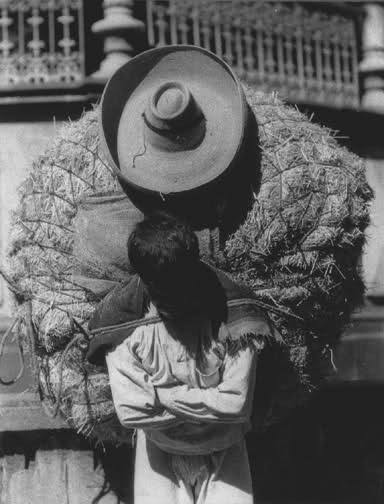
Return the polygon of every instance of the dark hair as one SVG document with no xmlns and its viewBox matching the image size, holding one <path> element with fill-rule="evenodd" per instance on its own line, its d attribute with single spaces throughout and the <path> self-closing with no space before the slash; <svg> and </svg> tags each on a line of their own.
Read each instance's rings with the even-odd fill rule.
<svg viewBox="0 0 384 504">
<path fill-rule="evenodd" d="M 128 240 L 128 254 L 131 265 L 143 281 L 148 299 L 154 303 L 161 317 L 165 322 L 171 320 L 184 320 L 189 317 L 204 316 L 217 322 L 217 329 L 226 315 L 226 298 L 225 293 L 214 272 L 204 263 L 199 260 L 199 246 L 197 237 L 191 227 L 169 214 L 162 212 L 158 212 L 153 214 L 146 216 L 142 222 L 138 223 Z M 174 337 L 180 337 L 174 333 Z"/>
<path fill-rule="evenodd" d="M 145 217 L 143 221 L 138 223 L 128 239 L 128 255 L 130 263 L 134 269 L 143 280 L 145 284 L 160 287 L 162 282 L 166 282 L 171 285 L 183 276 L 183 272 L 188 271 L 199 259 L 199 247 L 197 238 L 191 227 L 169 214 L 162 212 L 156 212 Z"/>
</svg>

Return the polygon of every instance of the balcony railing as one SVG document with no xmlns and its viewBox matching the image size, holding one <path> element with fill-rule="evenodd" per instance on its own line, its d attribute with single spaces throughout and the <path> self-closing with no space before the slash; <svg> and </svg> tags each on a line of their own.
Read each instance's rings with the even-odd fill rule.
<svg viewBox="0 0 384 504">
<path fill-rule="evenodd" d="M 84 79 L 84 45 L 83 4 L 82 0 L 0 0 L 0 90 L 19 88 L 25 88 L 70 87 Z"/>
<path fill-rule="evenodd" d="M 276 90 L 285 98 L 293 101 L 315 103 L 344 107 L 357 107 L 359 102 L 358 61 L 356 12 L 346 9 L 335 10 L 331 7 L 317 6 L 310 2 L 285 3 L 248 0 L 147 0 L 147 24 L 149 43 L 153 46 L 173 44 L 192 44 L 205 47 L 219 55 L 235 68 L 239 76 L 266 91 Z"/>
<path fill-rule="evenodd" d="M 18 89 L 70 88 L 85 82 L 85 52 L 94 50 L 94 46 L 85 47 L 84 38 L 91 40 L 97 34 L 105 38 L 106 61 L 97 75 L 101 81 L 106 80 L 116 65 L 128 60 L 135 48 L 138 30 L 144 27 L 145 16 L 148 46 L 158 46 L 172 44 L 192 44 L 202 46 L 216 53 L 234 67 L 240 77 L 266 91 L 278 91 L 282 98 L 292 101 L 351 108 L 358 107 L 360 102 L 358 66 L 359 31 L 356 13 L 358 9 L 345 8 L 317 2 L 285 2 L 253 0 L 110 0 L 104 3 L 100 0 L 91 0 L 99 9 L 104 6 L 104 18 L 94 24 L 94 34 L 84 33 L 83 0 L 0 0 L 0 90 L 2 94 Z"/>
</svg>

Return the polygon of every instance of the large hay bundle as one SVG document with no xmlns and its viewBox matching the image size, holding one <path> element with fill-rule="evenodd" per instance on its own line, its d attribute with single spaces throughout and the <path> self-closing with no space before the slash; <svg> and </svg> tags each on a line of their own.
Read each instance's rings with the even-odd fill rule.
<svg viewBox="0 0 384 504">
<path fill-rule="evenodd" d="M 286 342 L 279 360 L 279 369 L 273 399 L 263 419 L 264 426 L 282 417 L 289 408 L 306 397 L 323 376 L 322 361 L 331 359 L 326 345 L 333 343 L 346 323 L 353 308 L 362 300 L 363 286 L 358 270 L 358 262 L 364 241 L 364 231 L 368 222 L 368 205 L 373 195 L 365 179 L 363 162 L 338 144 L 329 131 L 311 122 L 296 109 L 283 104 L 273 96 L 258 94 L 246 87 L 247 98 L 258 120 L 261 152 L 261 186 L 246 220 L 226 242 L 224 253 L 217 257 L 217 264 L 253 288 L 262 302 L 272 307 L 270 313 Z M 84 362 L 84 355 L 87 344 L 81 325 L 85 327 L 98 301 L 97 295 L 76 283 L 73 275 L 79 259 L 73 252 L 74 238 L 73 220 L 77 213 L 79 203 L 86 195 L 120 190 L 110 168 L 100 155 L 96 112 L 88 112 L 77 122 L 66 125 L 43 156 L 36 162 L 20 190 L 20 203 L 14 218 L 12 245 L 9 257 L 9 270 L 16 297 L 18 314 L 28 325 L 28 311 L 31 307 L 33 325 L 37 338 L 36 353 L 39 366 L 41 389 L 48 405 L 60 411 L 77 430 L 103 438 L 119 438 L 121 433 L 116 421 L 106 373 L 103 369 L 91 367 Z M 118 280 L 112 272 L 100 269 L 99 278 Z"/>
</svg>

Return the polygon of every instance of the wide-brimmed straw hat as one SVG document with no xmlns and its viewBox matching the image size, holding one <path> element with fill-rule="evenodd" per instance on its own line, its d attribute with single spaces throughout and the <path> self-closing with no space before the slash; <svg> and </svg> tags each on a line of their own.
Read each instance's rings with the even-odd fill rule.
<svg viewBox="0 0 384 504">
<path fill-rule="evenodd" d="M 190 191 L 209 184 L 220 177 L 233 166 L 243 146 L 249 111 L 240 82 L 227 64 L 211 52 L 198 47 L 180 45 L 163 47 L 147 51 L 137 56 L 121 67 L 112 77 L 107 84 L 102 97 L 100 119 L 101 138 L 112 167 L 123 184 L 140 190 L 165 194 Z"/>
</svg>

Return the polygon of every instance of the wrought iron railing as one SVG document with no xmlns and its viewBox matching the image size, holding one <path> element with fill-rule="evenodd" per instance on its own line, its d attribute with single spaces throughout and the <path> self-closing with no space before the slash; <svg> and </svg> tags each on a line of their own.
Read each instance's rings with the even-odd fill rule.
<svg viewBox="0 0 384 504">
<path fill-rule="evenodd" d="M 358 51 L 356 16 L 351 10 L 335 10 L 330 7 L 316 6 L 309 2 L 266 2 L 251 0 L 147 0 L 147 28 L 150 46 L 158 46 L 172 44 L 192 44 L 205 47 L 222 57 L 235 68 L 240 77 L 246 79 L 263 90 L 276 90 L 286 99 L 293 101 L 315 103 L 344 107 L 354 107 L 359 105 Z"/>
<path fill-rule="evenodd" d="M 24 88 L 53 87 L 70 87 L 84 79 L 84 45 L 83 4 L 82 0 L 0 0 L 0 90 L 12 89 L 16 87 Z"/>
</svg>

